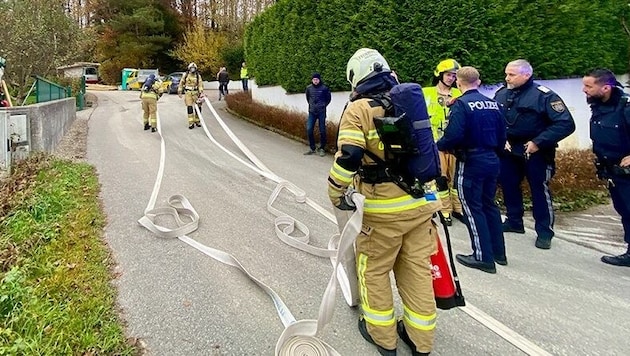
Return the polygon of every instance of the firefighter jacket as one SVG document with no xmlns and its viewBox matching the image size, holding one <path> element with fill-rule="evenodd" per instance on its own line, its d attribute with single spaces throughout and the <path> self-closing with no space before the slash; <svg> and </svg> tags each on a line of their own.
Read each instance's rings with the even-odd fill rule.
<svg viewBox="0 0 630 356">
<path fill-rule="evenodd" d="M 141 89 L 140 97 L 141 99 L 148 98 L 156 99 L 156 100 L 160 98 L 163 92 L 160 83 L 156 81 L 155 80 L 148 90 L 143 90 L 145 89 L 144 85 Z"/>
<path fill-rule="evenodd" d="M 433 212 L 438 211 L 441 205 L 439 200 L 428 200 L 424 198 L 415 199 L 404 191 L 393 182 L 371 183 L 362 182 L 360 176 L 356 173 L 361 165 L 372 165 L 376 163 L 363 152 L 367 150 L 384 159 L 383 144 L 379 138 L 373 121 L 373 117 L 382 117 L 386 114 L 381 104 L 373 99 L 363 98 L 349 102 L 343 113 L 340 121 L 337 145 L 338 149 L 328 179 L 328 193 L 333 205 L 339 206 L 341 196 L 350 185 L 354 186 L 357 191 L 366 197 L 364 211 L 365 215 L 386 215 L 388 219 L 406 219 L 418 217 L 421 213 L 418 207 L 428 205 L 435 207 Z M 425 214 L 427 209 L 423 209 Z"/>
<path fill-rule="evenodd" d="M 523 145 L 530 140 L 537 145 L 542 153 L 547 152 L 553 155 L 559 141 L 565 138 L 575 131 L 575 125 L 573 117 L 560 97 L 554 92 L 545 86 L 539 85 L 531 79 L 518 88 L 510 89 L 503 87 L 495 93 L 495 99 L 500 105 L 505 117 L 507 128 L 507 139 L 511 146 L 514 154 L 521 154 L 513 150 L 524 150 Z"/>
<path fill-rule="evenodd" d="M 622 90 L 618 88 L 614 88 L 609 100 L 605 102 L 597 101 L 591 104 L 592 116 L 590 120 L 590 136 L 593 142 L 593 150 L 600 164 L 607 168 L 614 165 L 618 165 L 622 159 L 630 154 L 630 107 L 629 98 L 623 94 Z"/>
<path fill-rule="evenodd" d="M 186 72 L 183 76 L 179 84 L 178 89 L 178 94 L 185 92 L 191 92 L 197 94 L 203 92 L 203 82 L 200 74 L 196 72 L 194 73 Z"/>
<path fill-rule="evenodd" d="M 423 92 L 425 99 L 433 133 L 434 140 L 436 141 L 441 138 L 448 124 L 448 115 L 449 109 L 447 104 L 452 100 L 462 95 L 461 91 L 456 88 L 451 88 L 449 97 L 444 98 L 438 94 L 437 86 L 427 87 L 423 88 Z"/>
</svg>

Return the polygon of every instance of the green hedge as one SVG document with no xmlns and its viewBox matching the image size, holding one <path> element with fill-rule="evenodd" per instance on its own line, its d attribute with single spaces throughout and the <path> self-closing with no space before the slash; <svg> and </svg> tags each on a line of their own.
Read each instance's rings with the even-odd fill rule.
<svg viewBox="0 0 630 356">
<path fill-rule="evenodd" d="M 404 81 L 416 81 L 425 85 L 431 82 L 433 70 L 439 60 L 452 56 L 464 65 L 473 65 L 481 71 L 483 82 L 494 83 L 502 81 L 505 63 L 517 58 L 526 58 L 533 64 L 536 78 L 550 79 L 564 77 L 581 76 L 591 67 L 604 66 L 623 74 L 628 68 L 629 41 L 622 28 L 621 17 L 630 15 L 630 8 L 626 1 L 614 0 L 508 0 L 498 1 L 476 0 L 449 1 L 395 0 L 280 0 L 251 22 L 245 32 L 245 55 L 250 71 L 259 85 L 280 85 L 290 92 L 302 92 L 310 80 L 310 74 L 315 71 L 321 72 L 324 80 L 333 90 L 348 90 L 349 86 L 345 79 L 345 64 L 357 48 L 366 47 L 378 49 Z"/>
</svg>

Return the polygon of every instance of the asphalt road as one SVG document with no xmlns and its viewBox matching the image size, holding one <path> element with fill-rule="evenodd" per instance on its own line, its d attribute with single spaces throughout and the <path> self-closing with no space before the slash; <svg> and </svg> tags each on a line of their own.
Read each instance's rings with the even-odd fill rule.
<svg viewBox="0 0 630 356">
<path fill-rule="evenodd" d="M 79 115 L 90 115 L 87 160 L 97 168 L 102 186 L 102 199 L 108 218 L 105 237 L 113 252 L 119 274 L 115 282 L 119 290 L 118 302 L 128 325 L 129 336 L 143 339 L 150 355 L 272 355 L 277 340 L 284 328 L 269 297 L 236 269 L 217 262 L 178 240 L 158 238 L 136 223 L 145 210 L 155 184 L 160 158 L 160 135 L 142 130 L 142 111 L 137 92 L 93 92 L 98 98 L 98 106 Z M 526 355 L 506 339 L 522 338 L 553 355 L 626 355 L 630 347 L 630 298 L 630 269 L 608 266 L 599 262 L 600 251 L 619 252 L 622 244 L 598 243 L 595 232 L 570 235 L 574 227 L 568 219 L 550 251 L 544 251 L 534 248 L 535 233 L 528 229 L 526 235 L 506 234 L 508 267 L 499 266 L 495 276 L 457 265 L 466 301 L 483 313 L 509 337 L 503 338 L 488 327 L 489 322 L 476 320 L 461 310 L 439 311 L 434 355 Z M 176 194 L 186 195 L 200 215 L 200 227 L 190 237 L 206 245 L 232 254 L 254 275 L 279 293 L 297 319 L 316 319 L 323 290 L 332 271 L 330 261 L 304 253 L 286 245 L 275 237 L 273 217 L 266 209 L 266 202 L 276 184 L 255 173 L 215 146 L 200 128 L 188 130 L 184 103 L 174 95 L 165 95 L 157 104 L 166 151 L 165 170 L 156 205 L 165 206 L 167 197 Z M 275 173 L 304 189 L 310 198 L 332 211 L 326 195 L 326 179 L 333 157 L 303 156 L 306 146 L 233 117 L 223 110 L 224 102 L 212 102 L 220 115 L 240 139 Z M 343 355 L 377 355 L 375 348 L 363 340 L 356 328 L 358 310 L 347 306 L 339 293 L 334 318 L 320 337 Z M 289 194 L 283 194 L 277 207 L 304 222 L 311 230 L 312 244 L 324 247 L 337 227 L 303 204 L 296 203 Z M 466 228 L 456 221 L 451 231 L 455 253 L 470 253 L 470 244 Z M 236 148 L 221 130 L 206 107 L 202 113 L 210 131 L 217 140 L 236 152 Z M 410 355 L 409 349 L 401 341 L 399 355 Z M 216 100 L 218 94 L 211 91 L 210 96 Z"/>
</svg>

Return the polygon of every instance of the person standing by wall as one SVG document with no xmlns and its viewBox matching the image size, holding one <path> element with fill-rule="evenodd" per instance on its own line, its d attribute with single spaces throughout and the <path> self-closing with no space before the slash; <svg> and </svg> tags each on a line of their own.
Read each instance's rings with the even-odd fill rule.
<svg viewBox="0 0 630 356">
<path fill-rule="evenodd" d="M 196 64 L 192 61 L 188 66 L 188 71 L 183 76 L 178 87 L 178 96 L 182 99 L 182 93 L 184 96 L 185 104 L 187 108 L 188 122 L 188 128 L 192 129 L 196 127 L 201 127 L 200 120 L 195 111 L 192 105 L 198 105 L 197 100 L 198 102 L 199 97 L 203 95 L 203 82 L 200 74 L 198 73 Z"/>
<path fill-rule="evenodd" d="M 430 256 L 437 252 L 437 228 L 432 219 L 433 214 L 441 208 L 437 200 L 428 200 L 424 197 L 414 198 L 391 180 L 373 181 L 357 172 L 366 167 L 375 169 L 376 161 L 370 157 L 385 159 L 384 144 L 376 133 L 374 117 L 385 117 L 385 108 L 377 98 L 384 96 L 397 84 L 384 57 L 375 49 L 361 48 L 347 62 L 346 77 L 352 87 L 352 95 L 340 119 L 337 145 L 338 149 L 328 179 L 328 195 L 335 209 L 350 210 L 344 199 L 344 195 L 349 186 L 354 186 L 357 191 L 365 196 L 363 228 L 356 241 L 357 273 L 360 284 L 361 314 L 358 324 L 359 331 L 365 340 L 375 345 L 380 355 L 396 355 L 398 336 L 412 349 L 413 355 L 427 355 L 432 351 L 436 322 L 436 306 L 433 292 Z M 404 315 L 401 321 L 396 320 L 390 275 L 393 270 L 403 305 Z"/>
<path fill-rule="evenodd" d="M 161 83 L 156 80 L 154 74 L 151 73 L 141 88 L 140 94 L 140 98 L 142 102 L 144 130 L 151 130 L 152 133 L 157 131 L 157 102 L 162 94 Z"/>
<path fill-rule="evenodd" d="M 433 86 L 423 88 L 423 92 L 426 102 L 435 141 L 439 140 L 443 135 L 449 123 L 448 116 L 450 103 L 456 98 L 461 95 L 461 91 L 455 87 L 456 74 L 460 66 L 458 62 L 453 59 L 446 59 L 438 63 L 434 72 Z M 440 150 L 439 153 L 442 176 L 437 179 L 438 187 L 438 194 L 443 203 L 442 213 L 445 222 L 447 226 L 452 225 L 452 216 L 463 222 L 462 206 L 458 197 L 457 188 L 454 182 L 456 159 L 451 153 L 444 152 Z"/>
<path fill-rule="evenodd" d="M 226 69 L 226 67 L 221 67 L 220 71 L 217 74 L 217 79 L 219 83 L 219 101 L 229 93 L 228 89 L 229 79 L 229 74 Z"/>
<path fill-rule="evenodd" d="M 506 86 L 499 89 L 495 95 L 495 99 L 500 105 L 505 117 L 507 128 L 507 141 L 504 152 L 501 156 L 501 172 L 499 178 L 508 217 L 503 224 L 503 232 L 524 233 L 523 217 L 524 211 L 521 183 L 525 177 L 529 184 L 532 200 L 532 208 L 537 236 L 535 247 L 542 249 L 549 249 L 554 235 L 553 227 L 554 219 L 553 203 L 549 183 L 555 172 L 555 152 L 559 142 L 575 131 L 575 124 L 572 116 L 562 99 L 552 90 L 533 81 L 533 67 L 523 58 L 508 63 L 505 69 L 506 79 Z"/>
<path fill-rule="evenodd" d="M 583 79 L 583 91 L 592 111 L 590 122 L 590 135 L 593 142 L 593 151 L 596 156 L 596 167 L 598 177 L 607 180 L 608 189 L 615 209 L 620 215 L 624 233 L 624 240 L 628 245 L 627 253 L 617 256 L 602 256 L 601 261 L 607 264 L 630 267 L 630 98 L 621 89 L 622 85 L 617 81 L 612 71 L 601 68 L 590 71 Z"/>
<path fill-rule="evenodd" d="M 471 255 L 456 254 L 456 259 L 463 265 L 490 273 L 496 273 L 495 262 L 502 265 L 507 265 L 503 230 L 500 211 L 495 201 L 500 164 L 497 152 L 504 148 L 506 140 L 505 121 L 497 103 L 477 91 L 480 84 L 479 73 L 474 67 L 462 67 L 457 73 L 457 86 L 464 94 L 456 99 L 450 108 L 449 124 L 444 133 L 443 137 L 438 140 L 437 145 L 440 151 L 454 152 L 457 159 L 456 182 L 459 195 L 467 221 L 473 251 Z"/>
<path fill-rule="evenodd" d="M 240 73 L 240 78 L 242 82 L 242 85 L 243 91 L 248 91 L 248 84 L 249 78 L 248 69 L 245 61 L 244 63 L 243 61 Z"/>
<path fill-rule="evenodd" d="M 304 154 L 307 155 L 311 155 L 317 152 L 322 158 L 325 154 L 325 148 L 327 140 L 326 133 L 326 109 L 331 101 L 331 93 L 328 87 L 322 82 L 320 73 L 314 73 L 311 80 L 311 84 L 307 86 L 305 93 L 309 108 L 309 112 L 307 120 L 307 134 L 310 150 Z M 314 129 L 316 120 L 317 121 L 320 135 L 320 145 L 317 149 L 315 144 Z"/>
</svg>

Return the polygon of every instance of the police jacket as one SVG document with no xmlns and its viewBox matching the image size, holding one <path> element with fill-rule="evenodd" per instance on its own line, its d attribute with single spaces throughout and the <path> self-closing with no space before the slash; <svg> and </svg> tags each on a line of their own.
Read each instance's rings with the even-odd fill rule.
<svg viewBox="0 0 630 356">
<path fill-rule="evenodd" d="M 558 142 L 568 136 L 575 131 L 575 124 L 571 114 L 562 100 L 554 91 L 536 83 L 530 78 L 527 82 L 518 88 L 510 89 L 504 87 L 498 90 L 494 99 L 499 103 L 504 115 L 507 127 L 507 139 L 510 143 L 515 154 L 514 150 L 523 150 L 523 144 L 529 141 L 534 142 L 541 151 L 555 151 Z"/>
<path fill-rule="evenodd" d="M 630 107 L 629 98 L 618 88 L 614 88 L 611 96 L 609 100 L 605 102 L 598 101 L 591 104 L 592 116 L 590 120 L 590 136 L 593 142 L 593 151 L 597 157 L 599 162 L 607 166 L 618 165 L 623 157 L 630 155 Z"/>
<path fill-rule="evenodd" d="M 309 113 L 325 113 L 327 105 L 331 102 L 331 93 L 328 87 L 321 82 L 317 85 L 310 84 L 312 85 L 307 86 L 305 94 L 309 107 Z"/>
<path fill-rule="evenodd" d="M 504 118 L 497 102 L 483 95 L 475 89 L 467 91 L 450 106 L 449 123 L 443 137 L 437 142 L 438 150 L 443 151 L 454 151 L 460 160 L 462 155 L 471 156 L 490 152 L 494 155 L 505 146 L 506 138 L 506 131 Z"/>
<path fill-rule="evenodd" d="M 376 184 L 363 182 L 357 172 L 362 165 L 372 165 L 377 164 L 364 151 L 370 151 L 383 161 L 385 157 L 382 143 L 378 135 L 373 118 L 385 116 L 385 109 L 379 101 L 365 97 L 359 98 L 348 103 L 340 119 L 337 145 L 338 149 L 328 179 L 328 192 L 331 199 L 347 189 L 351 184 L 360 193 L 366 197 L 364 211 L 365 215 L 382 215 L 384 221 L 415 218 L 427 214 L 432 214 L 440 209 L 441 204 L 439 200 L 431 201 L 421 198 L 415 199 L 392 182 L 385 182 Z M 383 92 L 387 92 L 395 83 L 387 83 Z M 378 76 L 370 80 L 378 83 L 382 78 Z"/>
</svg>

